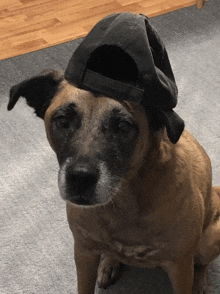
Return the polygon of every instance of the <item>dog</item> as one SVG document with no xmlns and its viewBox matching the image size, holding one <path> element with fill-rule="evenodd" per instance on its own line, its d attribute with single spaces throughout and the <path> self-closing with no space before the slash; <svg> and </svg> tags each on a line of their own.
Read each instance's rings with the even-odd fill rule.
<svg viewBox="0 0 220 294">
<path fill-rule="evenodd" d="M 110 285 L 112 273 L 116 272 L 121 263 L 143 268 L 150 267 L 162 267 L 168 274 L 175 294 L 197 294 L 208 293 L 207 269 L 210 262 L 220 254 L 220 186 L 212 187 L 211 161 L 204 150 L 188 131 L 184 130 L 177 144 L 172 144 L 168 138 L 166 128 L 155 130 L 151 127 L 151 119 L 139 104 L 127 101 L 120 101 L 77 88 L 68 82 L 61 71 L 49 71 L 11 87 L 8 111 L 14 107 L 20 96 L 25 97 L 28 105 L 34 108 L 36 115 L 44 120 L 48 140 L 57 157 L 60 168 L 58 181 L 61 197 L 66 201 L 68 221 L 75 240 L 74 251 L 77 274 L 79 294 L 92 294 L 97 280 L 100 287 L 105 288 Z"/>
</svg>

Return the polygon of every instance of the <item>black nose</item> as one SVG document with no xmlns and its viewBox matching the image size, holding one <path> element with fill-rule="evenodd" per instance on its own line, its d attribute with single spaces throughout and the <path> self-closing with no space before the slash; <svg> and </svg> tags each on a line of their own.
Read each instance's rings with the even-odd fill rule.
<svg viewBox="0 0 220 294">
<path fill-rule="evenodd" d="M 77 204 L 90 204 L 93 202 L 94 194 L 97 182 L 98 182 L 99 175 L 99 171 L 95 166 L 94 164 L 88 163 L 78 163 L 76 164 L 68 167 L 66 173 L 66 180 L 67 192 L 70 197 L 70 200 Z"/>
</svg>

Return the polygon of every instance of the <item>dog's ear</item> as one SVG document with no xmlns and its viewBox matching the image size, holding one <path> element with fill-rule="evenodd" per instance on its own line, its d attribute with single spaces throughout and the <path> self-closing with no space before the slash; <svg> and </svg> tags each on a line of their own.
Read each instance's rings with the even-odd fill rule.
<svg viewBox="0 0 220 294">
<path fill-rule="evenodd" d="M 177 143 L 184 129 L 185 125 L 183 120 L 179 117 L 177 113 L 172 110 L 166 110 L 166 111 L 158 109 L 152 108 L 148 108 L 147 107 L 146 112 L 149 122 L 150 128 L 153 133 L 158 131 L 164 128 L 165 127 L 167 131 L 167 134 L 169 139 L 173 144 Z"/>
<path fill-rule="evenodd" d="M 21 96 L 25 98 L 27 103 L 30 107 L 34 108 L 36 115 L 43 118 L 46 111 L 50 104 L 50 103 L 58 89 L 60 83 L 64 78 L 63 71 L 53 70 L 51 71 L 45 71 L 41 73 L 41 75 L 32 78 L 24 81 L 18 84 L 13 86 L 10 90 L 10 98 L 7 109 L 9 110 L 13 109 L 18 100 Z"/>
<path fill-rule="evenodd" d="M 176 144 L 178 141 L 184 129 L 185 125 L 184 121 L 180 118 L 178 114 L 172 110 L 167 110 L 169 111 L 160 111 L 160 115 L 163 123 L 167 130 L 167 134 L 170 141 L 174 144 Z"/>
</svg>

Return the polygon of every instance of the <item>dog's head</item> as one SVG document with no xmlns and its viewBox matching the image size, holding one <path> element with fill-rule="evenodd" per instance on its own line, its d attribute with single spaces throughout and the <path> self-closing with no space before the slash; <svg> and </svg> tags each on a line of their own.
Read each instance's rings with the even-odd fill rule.
<svg viewBox="0 0 220 294">
<path fill-rule="evenodd" d="M 44 119 L 48 139 L 57 156 L 60 167 L 59 176 L 59 188 L 63 199 L 72 201 L 74 204 L 85 205 L 103 204 L 109 202 L 117 192 L 126 175 L 131 170 L 136 171 L 141 164 L 144 154 L 149 146 L 148 145 L 150 133 L 148 124 L 148 120 L 144 111 L 141 106 L 126 102 L 119 102 L 113 99 L 101 96 L 96 96 L 90 92 L 82 90 L 76 88 L 65 80 L 62 73 L 57 71 L 52 71 L 25 81 L 11 88 L 10 99 L 8 106 L 9 111 L 13 108 L 20 96 L 25 97 L 28 105 L 34 108 L 37 115 Z"/>
</svg>

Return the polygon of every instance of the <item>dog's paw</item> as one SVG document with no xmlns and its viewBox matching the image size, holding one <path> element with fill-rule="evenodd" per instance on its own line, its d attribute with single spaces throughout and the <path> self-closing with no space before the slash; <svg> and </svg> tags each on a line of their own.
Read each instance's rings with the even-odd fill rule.
<svg viewBox="0 0 220 294">
<path fill-rule="evenodd" d="M 120 269 L 121 267 L 121 263 L 118 261 L 109 257 L 104 255 L 101 259 L 98 270 L 97 282 L 99 287 L 104 289 L 108 288 L 111 284 L 113 284 L 118 280 L 119 276 Z"/>
</svg>

